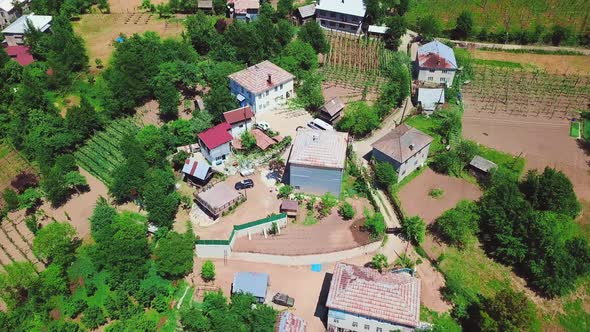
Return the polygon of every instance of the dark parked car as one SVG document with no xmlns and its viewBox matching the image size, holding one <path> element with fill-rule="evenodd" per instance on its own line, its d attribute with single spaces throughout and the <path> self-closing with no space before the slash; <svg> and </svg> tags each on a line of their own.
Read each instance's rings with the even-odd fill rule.
<svg viewBox="0 0 590 332">
<path fill-rule="evenodd" d="M 251 188 L 254 186 L 253 180 L 249 179 L 245 179 L 235 184 L 235 189 L 237 190 L 241 190 Z"/>
<path fill-rule="evenodd" d="M 289 307 L 293 307 L 295 302 L 294 298 L 288 296 L 288 295 L 282 293 L 278 293 L 273 296 L 273 300 L 272 301 L 276 304 Z"/>
</svg>

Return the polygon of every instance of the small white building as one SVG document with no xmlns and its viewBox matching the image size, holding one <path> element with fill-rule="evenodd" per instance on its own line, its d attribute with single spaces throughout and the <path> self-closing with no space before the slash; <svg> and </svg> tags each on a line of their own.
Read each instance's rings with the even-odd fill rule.
<svg viewBox="0 0 590 332">
<path fill-rule="evenodd" d="M 19 4 L 23 11 L 28 9 L 29 5 L 29 0 L 0 0 L 0 29 L 7 26 L 16 19 L 23 13 L 19 9 L 15 4 Z"/>
<path fill-rule="evenodd" d="M 234 139 L 230 133 L 231 127 L 228 123 L 224 122 L 220 124 L 204 131 L 198 134 L 199 143 L 201 147 L 201 151 L 204 157 L 212 164 L 221 164 L 231 153 L 231 141 Z"/>
<path fill-rule="evenodd" d="M 340 331 L 353 332 L 385 332 L 396 331 L 409 332 L 427 325 L 420 322 L 420 280 L 414 277 L 410 273 L 401 271 L 392 271 L 381 273 L 374 269 L 342 263 L 337 263 L 334 270 L 326 303 L 328 310 L 327 331 L 334 332 Z"/>
<path fill-rule="evenodd" d="M 247 131 L 250 131 L 252 127 L 254 115 L 249 105 L 234 110 L 223 113 L 224 118 L 227 123 L 231 126 L 231 135 L 235 138 L 239 138 L 241 134 Z"/>
<path fill-rule="evenodd" d="M 235 96 L 242 107 L 249 105 L 255 114 L 274 110 L 279 106 L 284 105 L 288 100 L 294 96 L 293 75 L 269 61 L 265 61 L 228 76 L 230 80 L 230 87 L 231 93 Z"/>
<path fill-rule="evenodd" d="M 398 182 L 408 175 L 416 169 L 424 165 L 427 159 L 430 145 L 433 139 L 429 136 L 416 129 L 405 124 L 401 124 L 372 144 L 372 157 L 379 161 L 390 163 L 398 173 Z"/>
<path fill-rule="evenodd" d="M 452 48 L 436 40 L 419 47 L 417 54 L 416 63 L 418 74 L 418 81 L 425 83 L 438 84 L 443 84 L 449 87 L 452 85 L 455 74 L 458 68 L 455 56 Z"/>
<path fill-rule="evenodd" d="M 430 89 L 428 88 L 418 88 L 418 94 L 417 101 L 418 101 L 423 111 L 430 112 L 434 112 L 438 106 L 445 103 L 445 92 L 443 88 L 434 88 Z"/>
<path fill-rule="evenodd" d="M 8 46 L 24 45 L 24 37 L 28 29 L 27 21 L 30 21 L 32 25 L 37 29 L 42 32 L 46 32 L 50 31 L 51 26 L 52 16 L 38 15 L 32 14 L 28 15 L 24 15 L 20 17 L 6 28 L 2 32 Z"/>
</svg>

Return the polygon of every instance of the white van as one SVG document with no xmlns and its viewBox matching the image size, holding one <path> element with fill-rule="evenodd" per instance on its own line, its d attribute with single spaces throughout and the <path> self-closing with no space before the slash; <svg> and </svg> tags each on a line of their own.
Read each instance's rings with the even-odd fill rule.
<svg viewBox="0 0 590 332">
<path fill-rule="evenodd" d="M 320 119 L 316 118 L 309 123 L 308 126 L 315 129 L 315 128 L 323 130 L 334 130 L 334 129 L 331 125 Z"/>
</svg>

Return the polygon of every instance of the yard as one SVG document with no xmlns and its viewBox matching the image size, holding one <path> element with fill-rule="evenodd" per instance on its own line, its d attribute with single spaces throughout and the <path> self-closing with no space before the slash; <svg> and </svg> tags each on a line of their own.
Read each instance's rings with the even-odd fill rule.
<svg viewBox="0 0 590 332">
<path fill-rule="evenodd" d="M 490 61 L 508 61 L 508 63 L 519 64 L 525 67 L 532 66 L 542 70 L 545 70 L 552 74 L 572 74 L 587 75 L 590 67 L 590 57 L 583 55 L 565 55 L 543 54 L 524 53 L 504 52 L 493 50 L 487 50 L 475 49 L 469 51 L 474 59 L 478 59 Z"/>
<path fill-rule="evenodd" d="M 572 121 L 570 124 L 570 136 L 576 138 L 580 138 L 580 122 L 576 121 Z"/>
</svg>

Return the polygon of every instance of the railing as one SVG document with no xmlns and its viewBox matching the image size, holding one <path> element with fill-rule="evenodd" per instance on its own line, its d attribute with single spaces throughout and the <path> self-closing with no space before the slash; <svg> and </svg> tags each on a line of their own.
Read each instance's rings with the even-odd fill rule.
<svg viewBox="0 0 590 332">
<path fill-rule="evenodd" d="M 287 213 L 283 213 L 271 216 L 258 220 L 238 225 L 234 225 L 231 233 L 228 240 L 197 240 L 195 244 L 202 245 L 230 245 L 235 235 L 235 232 L 243 230 L 271 222 L 273 222 L 287 217 Z"/>
</svg>

